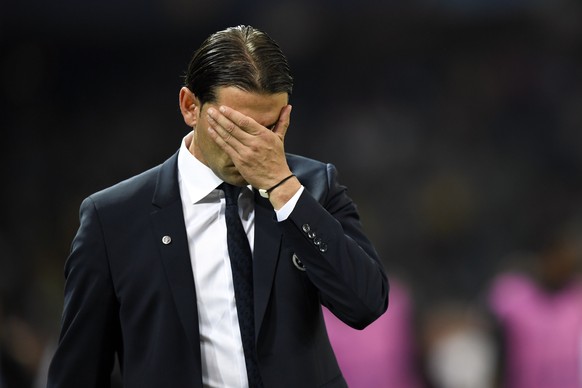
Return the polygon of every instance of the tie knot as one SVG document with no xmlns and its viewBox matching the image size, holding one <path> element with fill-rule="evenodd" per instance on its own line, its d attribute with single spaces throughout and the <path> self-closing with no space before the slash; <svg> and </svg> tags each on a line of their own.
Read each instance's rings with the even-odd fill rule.
<svg viewBox="0 0 582 388">
<path fill-rule="evenodd" d="M 241 187 L 232 185 L 225 182 L 218 187 L 222 188 L 225 193 L 226 203 L 227 206 L 238 206 L 238 198 L 240 194 L 242 188 Z"/>
</svg>

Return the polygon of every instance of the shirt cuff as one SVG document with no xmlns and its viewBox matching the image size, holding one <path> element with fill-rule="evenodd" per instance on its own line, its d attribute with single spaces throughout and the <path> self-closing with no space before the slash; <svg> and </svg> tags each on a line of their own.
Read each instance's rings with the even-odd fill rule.
<svg viewBox="0 0 582 388">
<path fill-rule="evenodd" d="M 282 207 L 278 210 L 275 210 L 277 219 L 278 223 L 279 222 L 285 221 L 293 211 L 301 195 L 304 190 L 304 186 L 301 186 L 291 199 Z"/>
</svg>

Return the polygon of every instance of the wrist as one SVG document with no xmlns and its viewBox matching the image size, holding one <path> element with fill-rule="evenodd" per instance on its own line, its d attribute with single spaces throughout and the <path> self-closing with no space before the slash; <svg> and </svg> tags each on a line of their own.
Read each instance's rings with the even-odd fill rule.
<svg viewBox="0 0 582 388">
<path fill-rule="evenodd" d="M 287 180 L 271 190 L 270 190 L 268 198 L 272 205 L 275 210 L 279 210 L 294 196 L 301 187 L 301 184 L 296 176 L 293 176 L 288 179 Z"/>
</svg>

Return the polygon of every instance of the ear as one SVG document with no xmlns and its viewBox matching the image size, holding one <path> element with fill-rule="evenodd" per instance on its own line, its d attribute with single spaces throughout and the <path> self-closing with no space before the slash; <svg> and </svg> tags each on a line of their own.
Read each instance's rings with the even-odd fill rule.
<svg viewBox="0 0 582 388">
<path fill-rule="evenodd" d="M 179 94 L 179 106 L 185 123 L 190 127 L 195 127 L 198 120 L 200 109 L 200 103 L 199 99 L 195 96 L 193 92 L 186 87 L 181 87 Z"/>
</svg>

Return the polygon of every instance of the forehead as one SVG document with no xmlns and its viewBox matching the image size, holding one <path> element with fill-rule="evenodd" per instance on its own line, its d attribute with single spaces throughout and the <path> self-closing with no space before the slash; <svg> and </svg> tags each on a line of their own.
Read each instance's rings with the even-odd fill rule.
<svg viewBox="0 0 582 388">
<path fill-rule="evenodd" d="M 283 107 L 288 104 L 288 97 L 287 93 L 264 94 L 245 91 L 236 87 L 228 86 L 230 87 L 219 87 L 216 91 L 216 102 L 212 104 L 217 106 L 224 105 L 236 110 L 253 119 L 262 125 L 271 125 L 276 122 Z"/>
</svg>

